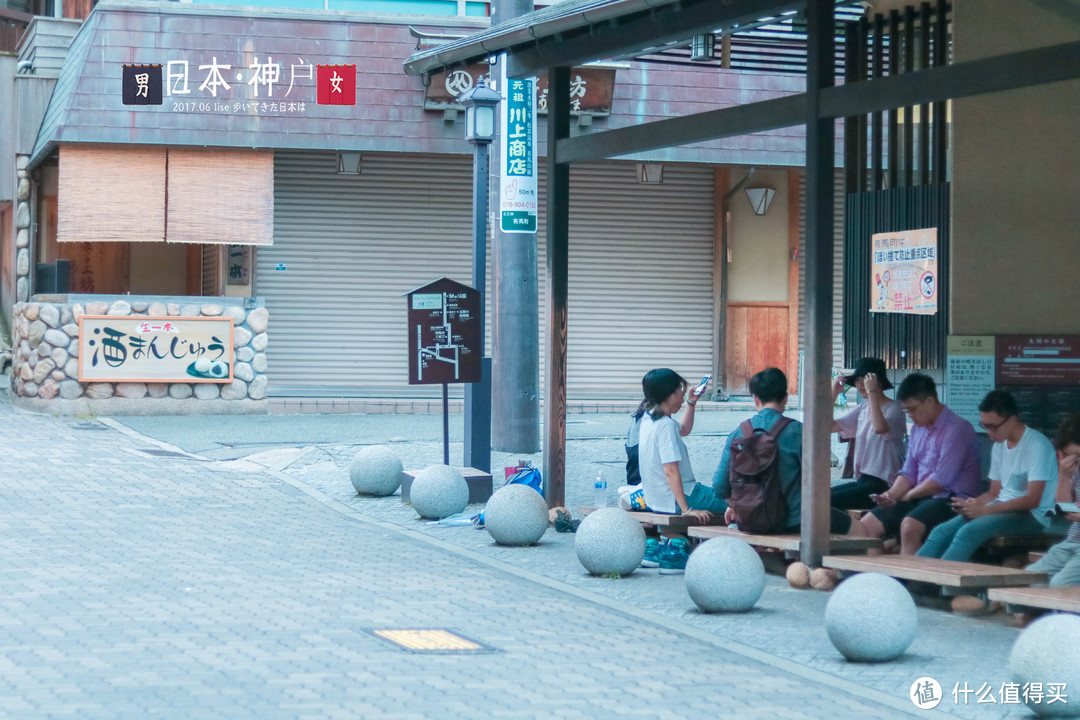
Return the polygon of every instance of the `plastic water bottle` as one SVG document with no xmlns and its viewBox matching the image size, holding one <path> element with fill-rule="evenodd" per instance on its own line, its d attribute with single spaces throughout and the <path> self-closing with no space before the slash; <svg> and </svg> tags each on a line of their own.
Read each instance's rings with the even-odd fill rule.
<svg viewBox="0 0 1080 720">
<path fill-rule="evenodd" d="M 594 483 L 594 505 L 598 508 L 607 507 L 607 484 L 602 473 L 599 473 Z"/>
</svg>

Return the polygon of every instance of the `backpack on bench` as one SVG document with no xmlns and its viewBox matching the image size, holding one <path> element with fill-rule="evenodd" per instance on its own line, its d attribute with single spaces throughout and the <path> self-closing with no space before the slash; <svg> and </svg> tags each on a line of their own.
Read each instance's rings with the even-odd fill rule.
<svg viewBox="0 0 1080 720">
<path fill-rule="evenodd" d="M 762 534 L 779 532 L 787 526 L 789 507 L 780 477 L 778 436 L 792 420 L 782 415 L 769 430 L 753 428 L 748 419 L 741 424 L 742 437 L 732 440 L 730 452 L 729 480 L 731 489 L 729 504 L 735 514 L 738 528 L 744 532 Z"/>
</svg>

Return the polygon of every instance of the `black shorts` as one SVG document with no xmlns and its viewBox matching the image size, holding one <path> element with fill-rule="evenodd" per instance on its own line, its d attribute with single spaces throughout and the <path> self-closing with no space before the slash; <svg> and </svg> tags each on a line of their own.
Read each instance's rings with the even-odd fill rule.
<svg viewBox="0 0 1080 720">
<path fill-rule="evenodd" d="M 871 512 L 883 525 L 886 537 L 898 536 L 902 519 L 909 517 L 923 524 L 928 532 L 938 525 L 955 517 L 956 513 L 951 504 L 952 497 L 944 498 L 924 498 L 911 501 L 899 502 L 892 506 L 875 508 Z"/>
<path fill-rule="evenodd" d="M 851 515 L 845 511 L 834 508 L 830 508 L 830 534 L 837 535 L 844 535 L 848 533 L 851 527 L 853 520 Z M 782 534 L 799 534 L 801 531 L 801 524 L 790 527 L 784 530 Z"/>
</svg>

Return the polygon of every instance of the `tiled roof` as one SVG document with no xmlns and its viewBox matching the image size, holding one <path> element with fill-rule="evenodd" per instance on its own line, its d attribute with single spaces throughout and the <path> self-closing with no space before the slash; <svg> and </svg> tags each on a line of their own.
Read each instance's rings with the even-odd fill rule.
<svg viewBox="0 0 1080 720">
<path fill-rule="evenodd" d="M 466 154 L 472 150 L 465 140 L 461 121 L 445 123 L 441 112 L 425 111 L 422 79 L 403 74 L 402 63 L 417 47 L 407 23 L 432 33 L 470 33 L 483 26 L 468 18 L 394 17 L 313 11 L 284 11 L 171 3 L 133 4 L 100 3 L 73 41 L 39 134 L 32 161 L 38 163 L 59 143 L 101 143 Z M 802 78 L 631 62 L 618 70 L 611 117 L 595 119 L 592 127 L 574 133 L 621 127 L 803 91 Z M 803 165 L 803 133 L 800 127 L 649 153 L 647 159 L 674 161 L 793 166 Z M 161 106 L 122 105 L 122 64 L 166 64 L 170 61 L 188 61 L 190 95 L 165 97 Z M 357 64 L 356 106 L 317 105 L 315 81 L 299 74 L 286 98 L 291 65 L 348 64 Z M 247 85 L 252 61 L 267 62 L 270 57 L 282 64 L 282 77 L 268 99 L 265 87 L 259 89 L 259 110 L 235 108 L 240 103 L 254 103 L 253 87 Z M 198 88 L 213 57 L 245 78 L 215 96 Z M 304 102 L 304 110 L 270 111 L 270 102 Z M 541 118 L 539 152 L 545 153 L 544 122 Z M 567 0 L 577 6 L 600 0 Z"/>
</svg>

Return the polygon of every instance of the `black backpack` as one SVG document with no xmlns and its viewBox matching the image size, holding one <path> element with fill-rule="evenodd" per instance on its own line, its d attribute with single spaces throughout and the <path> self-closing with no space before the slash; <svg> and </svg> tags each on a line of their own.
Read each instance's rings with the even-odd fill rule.
<svg viewBox="0 0 1080 720">
<path fill-rule="evenodd" d="M 729 505 L 735 513 L 740 531 L 762 534 L 779 532 L 788 525 L 789 506 L 780 477 L 778 436 L 792 419 L 781 416 L 769 430 L 753 428 L 748 419 L 741 424 L 742 437 L 732 440 L 730 455 L 729 478 L 731 490 Z"/>
</svg>

